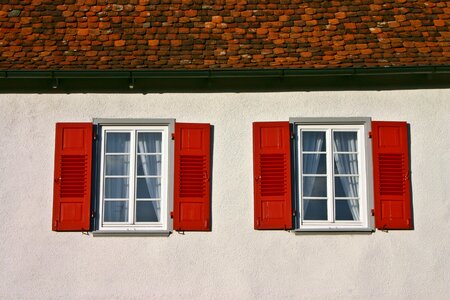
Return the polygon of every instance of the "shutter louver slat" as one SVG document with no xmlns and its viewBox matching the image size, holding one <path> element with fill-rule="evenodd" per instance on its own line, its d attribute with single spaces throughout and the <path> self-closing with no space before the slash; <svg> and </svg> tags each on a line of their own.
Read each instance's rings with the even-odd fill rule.
<svg viewBox="0 0 450 300">
<path fill-rule="evenodd" d="M 55 153 L 55 180 L 54 187 L 53 220 L 52 229 L 55 231 L 84 231 L 90 229 L 91 191 L 92 143 L 92 136 L 93 128 L 92 123 L 56 123 L 56 130 Z"/>
<path fill-rule="evenodd" d="M 285 155 L 281 154 L 269 155 L 271 154 L 261 154 L 261 196 L 283 196 L 286 192 L 286 178 L 284 174 L 286 169 L 285 160 Z"/>
<path fill-rule="evenodd" d="M 376 227 L 379 229 L 412 229 L 412 220 L 409 172 L 409 156 L 407 126 L 406 122 L 372 122 L 374 182 L 375 210 L 375 215 Z"/>
<path fill-rule="evenodd" d="M 210 231 L 210 124 L 196 124 L 176 123 L 175 130 L 175 169 L 174 192 L 174 229 L 186 231 Z"/>
<path fill-rule="evenodd" d="M 405 169 L 403 155 L 401 154 L 379 154 L 380 188 L 380 195 L 402 195 L 405 189 L 405 182 L 403 179 L 403 170 Z"/>
<path fill-rule="evenodd" d="M 253 124 L 253 144 L 254 178 L 254 197 L 255 229 L 292 229 L 291 171 L 290 158 L 290 127 L 289 122 L 257 122 Z"/>
<path fill-rule="evenodd" d="M 77 156 L 63 155 L 61 159 L 61 178 L 60 197 L 83 197 L 86 193 L 87 188 L 87 184 L 86 179 L 88 170 L 87 169 L 87 157 L 84 155 Z"/>
</svg>

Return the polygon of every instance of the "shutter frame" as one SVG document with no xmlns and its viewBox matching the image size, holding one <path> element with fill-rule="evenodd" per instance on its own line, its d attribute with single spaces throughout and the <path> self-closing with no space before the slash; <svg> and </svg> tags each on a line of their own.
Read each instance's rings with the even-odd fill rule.
<svg viewBox="0 0 450 300">
<path fill-rule="evenodd" d="M 174 230 L 181 231 L 211 231 L 211 190 L 210 186 L 211 170 L 211 128 L 210 124 L 195 123 L 175 123 L 175 152 L 174 175 L 174 199 L 173 224 Z"/>
<path fill-rule="evenodd" d="M 413 229 L 411 201 L 410 165 L 409 152 L 408 128 L 406 122 L 372 121 L 372 146 L 374 181 L 374 200 L 375 222 L 376 228 L 381 230 L 394 229 Z"/>
<path fill-rule="evenodd" d="M 292 198 L 291 155 L 290 122 L 253 122 L 253 161 L 254 183 L 254 228 L 258 230 L 273 229 L 292 229 L 293 223 Z"/>
<path fill-rule="evenodd" d="M 93 127 L 93 123 L 56 123 L 54 178 L 54 187 L 52 227 L 52 231 L 89 231 L 91 223 L 91 201 L 92 179 L 92 149 Z"/>
</svg>

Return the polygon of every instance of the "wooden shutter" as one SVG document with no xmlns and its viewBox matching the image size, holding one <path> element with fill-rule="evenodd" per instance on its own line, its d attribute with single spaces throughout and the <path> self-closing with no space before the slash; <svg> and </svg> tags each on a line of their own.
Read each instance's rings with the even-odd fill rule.
<svg viewBox="0 0 450 300">
<path fill-rule="evenodd" d="M 198 124 L 176 123 L 175 128 L 175 154 L 174 187 L 174 229 L 181 231 L 208 231 L 211 229 L 210 212 L 210 124 Z"/>
<path fill-rule="evenodd" d="M 292 229 L 292 224 L 291 158 L 290 153 L 290 127 L 289 122 L 255 122 L 253 125 L 253 151 L 254 173 L 254 225 L 255 229 Z"/>
<path fill-rule="evenodd" d="M 378 229 L 412 229 L 411 194 L 409 162 L 408 139 L 407 126 L 406 122 L 382 122 L 378 121 L 372 123 L 373 166 L 374 170 L 375 222 Z"/>
<path fill-rule="evenodd" d="M 92 148 L 93 127 L 92 123 L 56 123 L 56 130 L 55 153 L 54 186 L 53 217 L 52 229 L 55 231 L 88 231 L 90 228 L 91 192 Z"/>
</svg>

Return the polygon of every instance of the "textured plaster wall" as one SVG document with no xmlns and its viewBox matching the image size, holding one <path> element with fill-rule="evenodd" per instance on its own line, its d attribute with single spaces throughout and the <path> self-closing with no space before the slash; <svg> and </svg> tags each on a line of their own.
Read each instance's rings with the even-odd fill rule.
<svg viewBox="0 0 450 300">
<path fill-rule="evenodd" d="M 414 91 L 231 94 L 63 95 L 0 95 L 0 298 L 162 298 L 252 299 L 256 298 L 341 299 L 395 299 L 446 299 L 450 294 L 450 90 L 418 90 Z M 212 196 L 212 232 L 173 233 L 170 237 L 94 237 L 78 233 L 56 233 L 51 231 L 54 137 L 54 123 L 65 121 L 91 121 L 94 117 L 111 118 L 174 118 L 182 122 L 208 122 L 214 125 L 214 148 Z M 286 120 L 290 117 L 344 117 L 367 116 L 377 120 L 407 120 L 411 126 L 412 183 L 415 231 L 376 232 L 372 234 L 320 234 L 298 235 L 283 231 L 253 231 L 253 202 L 251 125 L 253 121 Z"/>
</svg>

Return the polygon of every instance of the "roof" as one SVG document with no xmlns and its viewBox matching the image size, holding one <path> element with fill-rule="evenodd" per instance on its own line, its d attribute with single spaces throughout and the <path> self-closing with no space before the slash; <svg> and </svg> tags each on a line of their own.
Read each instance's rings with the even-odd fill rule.
<svg viewBox="0 0 450 300">
<path fill-rule="evenodd" d="M 228 69 L 351 68 L 433 66 L 450 65 L 450 3 L 442 1 L 404 0 L 353 0 L 333 1 L 311 0 L 82 0 L 16 0 L 0 5 L 0 70 L 201 70 Z"/>
</svg>

